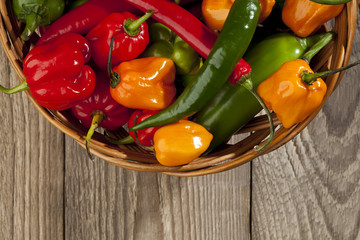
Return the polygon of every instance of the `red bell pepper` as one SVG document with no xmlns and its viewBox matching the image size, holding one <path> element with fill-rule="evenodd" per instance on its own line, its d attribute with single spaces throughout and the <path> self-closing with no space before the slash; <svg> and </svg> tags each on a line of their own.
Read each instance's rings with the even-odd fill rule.
<svg viewBox="0 0 360 240">
<path fill-rule="evenodd" d="M 140 55 L 145 49 L 149 42 L 148 24 L 145 21 L 152 15 L 152 11 L 148 11 L 145 15 L 140 18 L 138 18 L 133 14 L 129 12 L 113 13 L 103 19 L 100 23 L 90 30 L 86 37 L 90 43 L 94 62 L 103 70 L 107 70 L 108 55 L 110 48 L 110 41 L 113 36 L 114 38 L 114 47 L 112 51 L 112 62 L 113 66 L 117 65 L 123 61 L 134 59 Z"/>
<path fill-rule="evenodd" d="M 100 71 L 96 73 L 96 87 L 92 95 L 86 99 L 72 107 L 71 109 L 74 116 L 81 121 L 84 126 L 89 129 L 86 139 L 87 144 L 87 148 L 91 138 L 95 130 L 100 126 L 106 129 L 110 130 L 114 130 L 122 126 L 128 122 L 131 114 L 134 111 L 119 104 L 111 97 L 109 89 L 110 89 L 110 84 L 108 76 L 106 72 Z"/>
<path fill-rule="evenodd" d="M 70 108 L 80 101 L 84 100 L 91 95 L 94 90 L 96 77 L 92 68 L 85 64 L 90 60 L 91 53 L 88 41 L 79 34 L 69 33 L 45 44 L 35 47 L 28 53 L 23 62 L 23 72 L 26 77 L 26 81 L 11 89 L 0 88 L 1 91 L 9 94 L 29 89 L 32 96 L 41 106 L 55 110 L 64 110 Z"/>
<path fill-rule="evenodd" d="M 153 9 L 154 11 L 152 18 L 165 25 L 177 34 L 201 55 L 205 58 L 207 58 L 217 38 L 217 34 L 210 29 L 192 14 L 177 4 L 164 0 L 123 0 L 123 1 L 131 4 L 145 13 L 149 9 Z M 244 75 L 245 76 L 251 72 L 251 67 L 245 60 L 241 59 L 238 63 L 229 79 L 230 82 L 234 84 Z"/>
<path fill-rule="evenodd" d="M 58 19 L 45 29 L 40 39 L 38 40 L 37 45 L 41 44 L 52 39 L 69 32 L 76 33 L 83 35 L 87 34 L 90 30 L 96 26 L 100 21 L 110 14 L 116 12 L 121 12 L 128 11 L 135 14 L 141 13 L 136 8 L 127 3 L 122 0 L 90 0 L 82 5 L 64 15 Z"/>
</svg>

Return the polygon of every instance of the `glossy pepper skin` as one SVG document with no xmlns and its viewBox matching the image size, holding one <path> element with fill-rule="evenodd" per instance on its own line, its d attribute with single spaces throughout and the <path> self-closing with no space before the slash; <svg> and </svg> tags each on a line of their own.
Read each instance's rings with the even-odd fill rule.
<svg viewBox="0 0 360 240">
<path fill-rule="evenodd" d="M 148 128 L 137 131 L 137 137 L 139 142 L 144 146 L 149 147 L 153 146 L 153 139 L 155 132 L 161 127 L 151 127 L 149 128 Z M 135 120 L 137 124 L 138 123 L 144 120 L 154 114 L 158 112 L 159 111 L 149 110 L 137 110 L 132 113 L 132 114 L 128 122 L 128 128 L 132 127 L 135 123 Z M 129 134 L 133 139 L 135 139 L 135 135 L 133 131 L 130 131 Z"/>
<path fill-rule="evenodd" d="M 94 90 L 96 78 L 94 71 L 86 63 L 90 60 L 91 53 L 88 41 L 80 35 L 69 33 L 45 44 L 36 47 L 31 50 L 25 58 L 23 62 L 23 71 L 26 77 L 26 81 L 32 96 L 36 99 L 38 103 L 44 107 L 55 110 L 62 110 L 70 108 L 80 101 L 84 100 L 90 96 Z"/>
<path fill-rule="evenodd" d="M 98 24 L 94 28 L 90 30 L 86 37 L 90 43 L 94 61 L 98 67 L 103 70 L 107 69 L 108 56 L 111 38 L 114 37 L 114 45 L 112 55 L 112 62 L 113 66 L 117 65 L 121 62 L 133 59 L 139 56 L 145 49 L 149 42 L 148 24 L 142 21 L 136 25 L 134 29 L 130 28 L 131 24 L 139 18 L 130 12 L 123 12 L 121 13 L 113 13 L 106 17 Z M 146 16 L 150 17 L 151 13 Z"/>
<path fill-rule="evenodd" d="M 242 86 L 235 86 L 227 82 L 209 104 L 196 114 L 192 120 L 200 124 L 213 134 L 214 138 L 209 148 L 209 152 L 229 140 L 231 136 L 248 123 L 262 109 L 257 100 L 253 97 L 251 93 Z M 263 81 L 278 69 L 283 63 L 300 58 L 307 50 L 317 42 L 331 33 L 319 34 L 305 38 L 297 38 L 295 35 L 287 33 L 279 33 L 268 37 L 258 43 L 243 56 L 251 65 L 253 69 L 252 80 L 255 89 Z"/>
<path fill-rule="evenodd" d="M 65 6 L 65 0 L 13 0 L 12 3 L 14 12 L 18 19 L 26 24 L 21 36 L 22 40 L 28 40 L 31 35 L 35 30 L 39 26 L 47 26 L 55 20 L 59 18 L 63 14 Z"/>
<path fill-rule="evenodd" d="M 285 25 L 287 25 L 297 36 L 302 37 L 307 37 L 318 29 L 321 25 L 340 14 L 344 7 L 344 4 L 334 5 L 328 5 L 316 3 L 309 0 L 286 0 L 283 7 L 282 14 L 282 19 Z"/>
<path fill-rule="evenodd" d="M 113 98 L 120 104 L 129 108 L 135 109 L 160 110 L 170 105 L 176 94 L 176 88 L 174 83 L 176 70 L 173 61 L 167 58 L 153 57 L 149 57 L 147 58 L 140 58 L 120 63 L 119 65 L 113 68 L 113 72 L 119 73 L 119 81 L 111 85 L 110 92 Z"/>
<path fill-rule="evenodd" d="M 167 166 L 178 166 L 183 165 L 189 163 L 199 157 L 202 153 L 206 151 L 212 139 L 212 134 L 208 132 L 205 128 L 200 125 L 190 121 L 186 120 L 181 120 L 177 122 L 169 125 L 167 125 L 162 127 L 157 130 L 154 135 L 154 145 L 156 157 L 160 164 Z"/>
<path fill-rule="evenodd" d="M 163 0 L 122 0 L 125 2 L 130 4 L 142 11 L 145 12 L 149 9 L 153 9 L 154 11 L 152 18 L 168 27 L 176 34 L 187 43 L 204 58 L 208 57 L 217 39 L 218 35 L 191 13 L 175 3 Z M 235 84 L 235 82 L 243 76 L 247 76 L 251 71 L 250 65 L 242 59 L 240 59 L 230 76 L 229 81 Z M 241 22 L 239 26 L 244 26 Z M 248 20 L 253 18 L 254 17 L 248 18 Z"/>
<path fill-rule="evenodd" d="M 114 130 L 122 126 L 128 122 L 133 110 L 125 107 L 119 104 L 111 97 L 109 89 L 110 85 L 107 73 L 99 70 L 96 74 L 96 87 L 92 95 L 86 99 L 80 102 L 73 107 L 71 109 L 74 116 L 81 121 L 81 122 L 86 128 L 90 128 L 92 123 L 94 113 L 95 114 L 102 114 L 102 120 L 98 125 L 109 130 Z"/>
<path fill-rule="evenodd" d="M 200 63 L 200 57 L 198 53 L 188 44 L 164 25 L 160 23 L 154 23 L 149 26 L 150 44 L 146 49 L 141 55 L 141 57 L 148 57 L 152 56 L 169 58 L 174 61 L 176 67 L 176 74 L 190 74 L 196 69 L 197 69 Z"/>
<path fill-rule="evenodd" d="M 110 14 L 116 12 L 123 12 L 128 11 L 134 14 L 141 13 L 136 8 L 122 0 L 88 0 L 88 1 L 75 9 L 62 16 L 52 23 L 46 30 L 38 41 L 37 45 L 43 44 L 43 43 L 67 33 L 77 33 L 83 35 L 87 34 L 90 30 L 96 26 L 99 22 Z"/>
<path fill-rule="evenodd" d="M 235 0 L 203 0 L 201 8 L 202 10 L 202 14 L 207 25 L 212 29 L 216 31 L 221 31 L 222 27 Z M 259 23 L 263 22 L 270 14 L 274 5 L 275 5 L 275 0 L 259 0 L 261 11 L 259 19 Z"/>
<path fill-rule="evenodd" d="M 301 122 L 313 112 L 322 102 L 327 90 L 327 87 L 325 83 L 321 78 L 317 78 L 317 80 L 310 84 L 304 82 L 301 76 L 303 72 L 312 73 L 313 72 L 308 63 L 301 59 L 285 62 L 278 70 L 258 86 L 257 91 L 259 95 L 263 100 L 269 109 L 274 111 L 285 128 L 289 128 L 295 124 Z"/>
<path fill-rule="evenodd" d="M 131 130 L 139 130 L 146 127 L 159 126 L 175 122 L 182 119 L 193 115 L 206 105 L 211 100 L 227 81 L 236 65 L 242 57 L 250 43 L 256 28 L 260 11 L 260 7 L 257 0 L 243 0 L 239 1 L 235 1 L 228 16 L 228 20 L 224 25 L 223 30 L 220 34 L 209 56 L 196 74 L 194 78 L 172 105 L 157 114 L 150 117 L 144 121 L 134 126 Z M 235 24 L 238 27 L 234 28 Z"/>
</svg>

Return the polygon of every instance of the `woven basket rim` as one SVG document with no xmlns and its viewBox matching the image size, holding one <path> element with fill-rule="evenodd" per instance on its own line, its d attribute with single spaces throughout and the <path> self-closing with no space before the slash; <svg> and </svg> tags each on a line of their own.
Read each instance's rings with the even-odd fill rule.
<svg viewBox="0 0 360 240">
<path fill-rule="evenodd" d="M 203 157 L 200 157 L 189 164 L 177 167 L 169 167 L 163 166 L 158 163 L 153 155 L 143 151 L 135 146 L 131 146 L 119 147 L 106 142 L 102 134 L 96 132 L 90 143 L 90 153 L 114 165 L 124 168 L 138 171 L 153 172 L 158 172 L 170 175 L 187 177 L 205 175 L 225 171 L 236 167 L 248 162 L 257 157 L 275 150 L 283 145 L 292 139 L 304 129 L 315 117 L 321 109 L 329 97 L 339 84 L 344 74 L 345 73 L 339 73 L 326 78 L 328 90 L 322 103 L 309 117 L 302 122 L 288 129 L 283 128 L 274 113 L 273 115 L 275 126 L 279 126 L 275 133 L 274 139 L 267 149 L 262 152 L 256 152 L 253 147 L 263 141 L 269 134 L 268 125 L 264 116 L 255 117 L 240 133 L 250 132 L 246 138 L 231 146 L 230 145 L 222 149 Z M 359 4 L 359 0 L 354 0 L 346 4 L 342 12 L 335 20 L 335 24 L 332 30 L 336 33 L 338 37 L 334 43 L 326 48 L 318 54 L 319 62 L 314 66 L 314 70 L 324 66 L 330 69 L 334 69 L 347 64 L 350 58 L 356 27 L 357 15 L 357 9 Z M 11 7 L 10 1 L 1 1 L 0 6 L 1 19 L 0 26 L 0 42 L 6 54 L 20 81 L 25 81 L 25 77 L 22 71 L 22 58 L 33 45 L 25 43 L 19 38 L 21 25 L 16 21 L 14 21 L 14 14 L 7 10 Z M 86 129 L 79 123 L 69 120 L 69 113 L 65 111 L 60 112 L 46 109 L 39 105 L 33 97 L 27 91 L 27 96 L 39 112 L 53 125 L 65 134 L 73 139 L 85 149 L 85 143 Z M 114 134 L 125 134 L 124 130 Z"/>
</svg>

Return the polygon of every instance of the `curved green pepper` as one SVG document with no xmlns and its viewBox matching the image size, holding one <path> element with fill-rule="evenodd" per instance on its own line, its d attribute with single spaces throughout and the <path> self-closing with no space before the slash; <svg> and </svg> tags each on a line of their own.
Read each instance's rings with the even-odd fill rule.
<svg viewBox="0 0 360 240">
<path fill-rule="evenodd" d="M 255 31 L 260 13 L 260 5 L 258 0 L 236 0 L 233 4 L 223 28 L 216 41 L 208 57 L 205 61 L 203 65 L 195 75 L 194 78 L 172 105 L 132 127 L 130 131 L 138 130 L 149 127 L 166 125 L 193 115 L 206 105 L 217 93 L 227 81 L 236 65 L 242 57 L 250 43 Z"/>
<path fill-rule="evenodd" d="M 24 40 L 28 40 L 31 35 L 35 30 L 39 26 L 44 26 L 48 25 L 52 22 L 58 18 L 63 14 L 65 6 L 65 0 L 13 0 L 13 9 L 15 14 L 18 19 L 26 24 L 25 28 L 20 37 Z"/>
<path fill-rule="evenodd" d="M 262 108 L 253 95 L 246 89 L 242 86 L 235 86 L 227 82 L 223 87 L 208 105 L 196 114 L 192 120 L 202 125 L 212 133 L 214 137 L 207 153 L 225 142 L 236 132 L 252 119 Z M 319 42 L 320 40 L 332 35 L 332 33 L 319 34 L 305 38 L 300 39 L 295 36 L 288 33 L 280 33 L 271 36 L 265 39 L 252 48 L 244 55 L 244 59 L 249 63 L 252 68 L 252 79 L 254 90 L 263 81 L 278 69 L 284 62 L 300 58 L 308 48 Z M 325 43 L 320 46 L 318 50 L 323 47 Z"/>
<path fill-rule="evenodd" d="M 196 69 L 200 62 L 200 57 L 198 53 L 188 44 L 164 25 L 160 23 L 154 23 L 149 26 L 149 33 L 150 43 L 146 50 L 142 53 L 141 57 L 148 57 L 152 56 L 169 58 L 173 60 L 176 66 L 177 70 L 177 74 L 190 74 Z"/>
</svg>

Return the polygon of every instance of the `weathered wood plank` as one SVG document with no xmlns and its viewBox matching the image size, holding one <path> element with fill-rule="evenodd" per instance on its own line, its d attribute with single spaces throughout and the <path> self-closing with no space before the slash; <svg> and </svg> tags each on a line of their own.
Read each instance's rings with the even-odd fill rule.
<svg viewBox="0 0 360 240">
<path fill-rule="evenodd" d="M 359 66 L 355 69 L 348 70 L 343 80 L 314 121 L 295 139 L 273 153 L 253 161 L 252 208 L 252 233 L 253 239 L 359 239 L 360 219 L 360 207 L 359 203 L 360 195 L 360 109 Z M 354 44 L 352 57 L 350 62 L 360 59 L 360 36 L 357 30 Z"/>
<path fill-rule="evenodd" d="M 205 239 L 249 239 L 250 199 L 250 165 L 248 164 L 225 173 L 199 177 L 187 178 L 172 177 L 161 174 L 137 172 L 123 169 L 113 166 L 98 158 L 93 162 L 87 159 L 85 152 L 80 146 L 71 139 L 66 139 L 66 161 L 65 194 L 66 198 L 65 219 L 65 239 Z"/>
<path fill-rule="evenodd" d="M 0 149 L 0 233 L 1 239 L 61 239 L 63 234 L 63 209 L 64 143 L 64 135 L 44 119 L 30 102 L 25 93 L 19 93 L 11 96 L 0 94 L 1 106 L 0 110 L 1 126 Z M 9 87 L 18 84 L 19 82 L 2 49 L 0 49 L 0 81 L 2 85 Z"/>
</svg>

